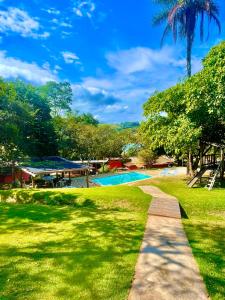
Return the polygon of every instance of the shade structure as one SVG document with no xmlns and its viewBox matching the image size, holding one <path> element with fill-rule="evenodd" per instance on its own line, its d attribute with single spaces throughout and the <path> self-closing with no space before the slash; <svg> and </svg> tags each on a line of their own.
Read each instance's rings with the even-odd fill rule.
<svg viewBox="0 0 225 300">
<path fill-rule="evenodd" d="M 56 156 L 50 156 L 48 157 L 36 158 L 32 158 L 28 160 L 24 161 L 19 164 L 19 168 L 24 172 L 29 174 L 34 177 L 38 175 L 45 174 L 60 173 L 65 172 L 84 171 L 88 170 L 88 166 L 81 164 L 75 163 L 67 159 Z"/>
</svg>

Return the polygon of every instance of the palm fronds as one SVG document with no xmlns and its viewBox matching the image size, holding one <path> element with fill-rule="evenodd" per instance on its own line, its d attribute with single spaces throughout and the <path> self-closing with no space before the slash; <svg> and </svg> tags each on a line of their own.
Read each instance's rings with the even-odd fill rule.
<svg viewBox="0 0 225 300">
<path fill-rule="evenodd" d="M 191 51 L 195 35 L 196 28 L 199 20 L 200 35 L 200 39 L 203 40 L 204 36 L 205 19 L 207 17 L 209 25 L 213 20 L 218 28 L 219 32 L 221 32 L 221 25 L 219 19 L 219 8 L 214 0 L 154 0 L 154 2 L 165 7 L 159 14 L 154 17 L 153 22 L 154 25 L 159 25 L 166 21 L 166 26 L 162 36 L 161 44 L 164 42 L 165 38 L 171 30 L 175 42 L 177 40 L 178 36 L 182 39 L 186 38 L 187 42 L 187 51 Z M 187 66 L 189 64 L 189 76 L 190 74 L 190 62 L 187 62 Z M 191 57 L 188 54 L 187 57 Z"/>
</svg>

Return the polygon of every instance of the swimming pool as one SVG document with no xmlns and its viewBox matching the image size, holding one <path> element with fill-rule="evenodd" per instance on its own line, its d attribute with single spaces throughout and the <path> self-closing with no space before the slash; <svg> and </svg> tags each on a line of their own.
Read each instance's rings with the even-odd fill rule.
<svg viewBox="0 0 225 300">
<path fill-rule="evenodd" d="M 128 172 L 130 173 L 117 174 L 115 175 L 98 178 L 92 179 L 93 182 L 102 186 L 106 186 L 117 185 L 132 182 L 134 181 L 147 179 L 152 177 L 152 176 L 141 173 L 135 172 Z"/>
</svg>

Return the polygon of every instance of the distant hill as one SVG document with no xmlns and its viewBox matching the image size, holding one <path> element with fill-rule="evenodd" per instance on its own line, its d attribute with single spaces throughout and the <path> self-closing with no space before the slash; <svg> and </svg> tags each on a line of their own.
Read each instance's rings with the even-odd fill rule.
<svg viewBox="0 0 225 300">
<path fill-rule="evenodd" d="M 118 123 L 118 127 L 121 129 L 134 128 L 135 128 L 139 127 L 140 123 L 138 122 L 123 122 L 119 124 Z"/>
</svg>

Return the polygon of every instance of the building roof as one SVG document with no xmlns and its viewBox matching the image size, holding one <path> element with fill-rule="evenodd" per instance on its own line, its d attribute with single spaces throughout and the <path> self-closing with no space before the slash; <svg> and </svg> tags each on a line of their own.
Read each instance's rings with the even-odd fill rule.
<svg viewBox="0 0 225 300">
<path fill-rule="evenodd" d="M 82 164 L 78 164 L 63 158 L 56 156 L 49 156 L 51 157 L 33 158 L 32 158 L 26 161 L 20 163 L 18 167 L 22 169 L 25 172 L 33 176 L 35 176 L 41 174 L 49 174 L 59 172 L 66 172 L 80 170 L 87 170 L 88 168 L 87 166 Z"/>
<path fill-rule="evenodd" d="M 93 163 L 107 163 L 108 161 L 108 159 L 103 159 L 101 160 L 85 160 L 81 161 L 83 160 L 75 161 L 72 162 L 76 163 L 80 163 L 78 164 L 86 163 L 84 164 Z"/>
</svg>

